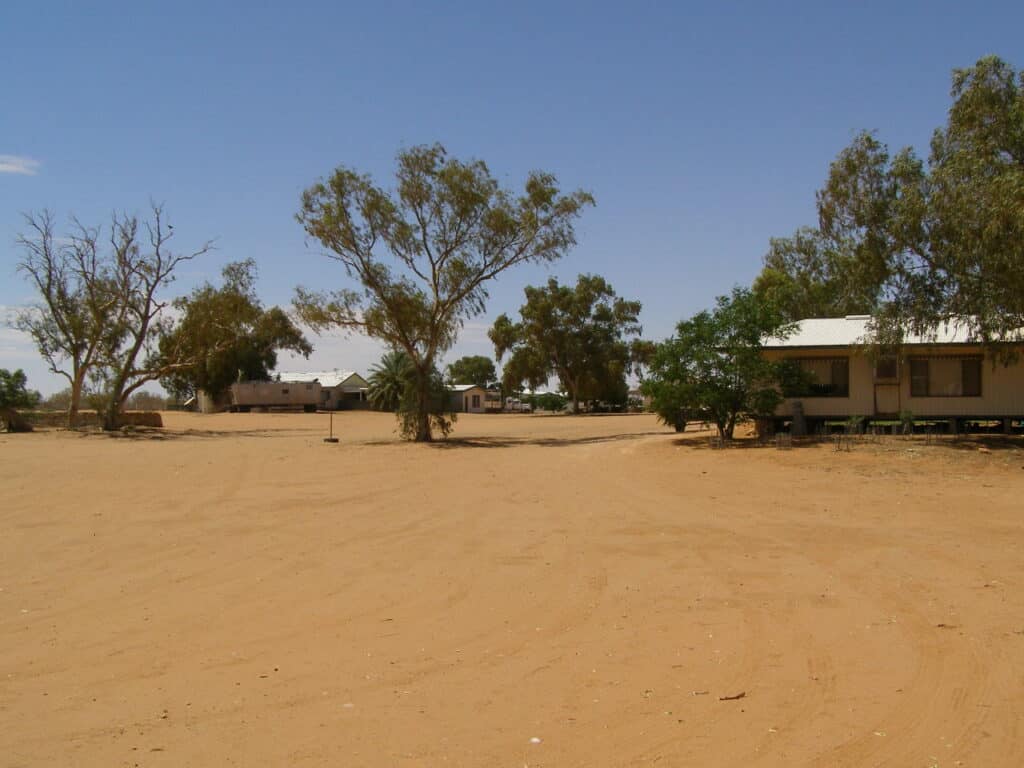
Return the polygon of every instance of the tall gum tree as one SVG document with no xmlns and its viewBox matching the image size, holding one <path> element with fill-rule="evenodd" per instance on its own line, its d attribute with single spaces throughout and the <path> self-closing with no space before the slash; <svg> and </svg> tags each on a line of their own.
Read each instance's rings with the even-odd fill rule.
<svg viewBox="0 0 1024 768">
<path fill-rule="evenodd" d="M 520 322 L 514 322 L 503 313 L 488 332 L 499 360 L 507 353 L 511 355 L 504 367 L 506 387 L 513 389 L 524 380 L 534 387 L 546 382 L 551 374 L 557 375 L 573 403 L 574 412 L 578 413 L 580 400 L 609 398 L 619 394 L 625 398 L 625 377 L 633 362 L 632 350 L 644 347 L 629 344 L 625 338 L 639 335 L 642 329 L 638 320 L 642 303 L 621 298 L 603 277 L 595 275 L 579 275 L 575 286 L 562 285 L 552 277 L 545 286 L 525 288 L 526 302 L 520 307 Z"/>
<path fill-rule="evenodd" d="M 316 331 L 336 327 L 361 332 L 407 354 L 415 374 L 413 440 L 431 441 L 431 386 L 439 356 L 452 347 L 464 322 L 484 312 L 489 281 L 518 264 L 554 262 L 576 243 L 574 224 L 585 206 L 594 204 L 592 196 L 584 190 L 562 195 L 552 173 L 531 172 L 520 196 L 502 188 L 482 161 L 453 159 L 440 144 L 413 147 L 397 154 L 396 188 L 389 192 L 375 185 L 370 177 L 344 166 L 305 191 L 297 218 L 309 236 L 324 246 L 326 255 L 339 262 L 359 288 L 320 293 L 299 287 L 293 304 L 299 317 Z"/>
<path fill-rule="evenodd" d="M 135 215 L 114 215 L 111 232 L 111 249 L 106 268 L 108 292 L 113 301 L 114 311 L 101 345 L 94 378 L 101 392 L 101 424 L 106 431 L 121 427 L 125 405 L 132 394 L 147 383 L 167 377 L 175 371 L 192 367 L 195 363 L 182 337 L 178 337 L 179 344 L 160 349 L 161 338 L 172 337 L 174 321 L 165 311 L 171 302 L 162 295 L 174 280 L 179 266 L 207 253 L 213 247 L 209 240 L 193 252 L 175 252 L 169 245 L 175 233 L 161 206 L 153 203 L 150 217 L 142 223 Z"/>
<path fill-rule="evenodd" d="M 270 380 L 270 372 L 276 367 L 278 351 L 286 350 L 308 357 L 313 350 L 307 339 L 284 311 L 277 307 L 264 308 L 256 292 L 257 266 L 252 259 L 227 264 L 222 271 L 222 286 L 217 288 L 207 282 L 193 290 L 190 296 L 175 299 L 174 306 L 181 318 L 171 331 L 160 338 L 159 347 L 161 354 L 191 362 L 189 367 L 173 369 L 160 383 L 181 400 L 203 391 L 216 398 L 237 381 Z"/>
<path fill-rule="evenodd" d="M 109 290 L 110 284 L 106 263 L 100 252 L 99 230 L 88 227 L 73 219 L 72 231 L 63 238 L 56 238 L 53 215 L 46 210 L 25 215 L 28 232 L 19 235 L 16 242 L 23 255 L 17 266 L 36 292 L 38 298 L 33 305 L 16 316 L 14 326 L 32 339 L 51 372 L 66 379 L 69 386 L 67 426 L 72 429 L 78 425 L 80 406 L 88 378 L 98 363 L 100 352 L 111 331 L 116 303 Z"/>
<path fill-rule="evenodd" d="M 945 125 L 934 132 L 926 162 L 909 147 L 893 153 L 871 132 L 861 132 L 833 161 L 824 187 L 817 193 L 818 227 L 773 243 L 754 289 L 763 299 L 780 302 L 787 319 L 858 312 L 874 314 L 876 341 L 897 347 L 907 330 L 926 335 L 942 323 L 954 319 L 1000 355 L 1012 355 L 1024 329 L 1024 73 L 995 56 L 980 58 L 973 67 L 953 70 L 950 107 Z"/>
</svg>

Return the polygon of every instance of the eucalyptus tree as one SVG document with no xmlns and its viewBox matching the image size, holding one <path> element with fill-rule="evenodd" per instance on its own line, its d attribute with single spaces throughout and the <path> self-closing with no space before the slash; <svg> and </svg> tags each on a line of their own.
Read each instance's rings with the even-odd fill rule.
<svg viewBox="0 0 1024 768">
<path fill-rule="evenodd" d="M 452 347 L 464 322 L 484 312 L 489 282 L 517 264 L 555 262 L 576 243 L 574 222 L 593 198 L 584 191 L 562 194 L 552 173 L 531 172 L 519 196 L 501 186 L 481 160 L 462 161 L 450 156 L 440 144 L 413 147 L 397 154 L 396 188 L 390 192 L 376 185 L 370 177 L 344 166 L 305 191 L 297 218 L 309 236 L 324 246 L 326 255 L 339 263 L 356 286 L 323 293 L 298 287 L 294 304 L 298 315 L 315 330 L 338 327 L 366 334 L 408 354 L 415 376 L 411 438 L 422 442 L 432 440 L 432 426 L 443 426 L 431 417 L 432 389 L 440 356 Z"/>
<path fill-rule="evenodd" d="M 113 330 L 115 302 L 110 292 L 109 274 L 102 254 L 99 229 L 87 227 L 74 219 L 71 233 L 63 237 L 56 237 L 53 214 L 45 211 L 24 215 L 29 232 L 18 235 L 16 243 L 22 255 L 17 265 L 35 291 L 37 299 L 31 306 L 16 315 L 13 325 L 31 338 L 51 371 L 68 381 L 67 424 L 70 429 L 76 427 L 83 394 L 90 375 L 98 363 L 101 349 Z"/>
<path fill-rule="evenodd" d="M 872 133 L 862 132 L 837 156 L 817 197 L 818 227 L 773 243 L 754 289 L 762 297 L 781 302 L 788 318 L 865 312 L 875 314 L 878 340 L 896 344 L 907 330 L 927 334 L 943 321 L 955 318 L 985 342 L 994 344 L 1019 337 L 1018 330 L 1024 326 L 1024 71 L 1018 71 L 997 57 L 989 55 L 968 68 L 953 70 L 950 108 L 945 125 L 934 132 L 926 162 L 909 146 L 894 153 Z"/>
<path fill-rule="evenodd" d="M 159 339 L 159 352 L 168 360 L 172 353 L 189 364 L 185 367 L 174 368 L 161 379 L 161 384 L 180 399 L 185 399 L 201 389 L 215 396 L 239 380 L 270 380 L 270 372 L 276 367 L 278 351 L 287 350 L 308 357 L 313 348 L 298 326 L 278 307 L 265 308 L 256 293 L 255 286 L 258 273 L 255 261 L 249 260 L 227 264 L 222 271 L 222 285 L 218 288 L 207 282 L 193 290 L 190 295 L 176 299 L 173 304 L 180 318 L 172 330 Z"/>
<path fill-rule="evenodd" d="M 162 206 L 153 204 L 150 219 L 141 223 L 136 215 L 116 214 L 112 221 L 111 246 L 105 268 L 107 292 L 113 303 L 113 311 L 101 343 L 93 376 L 100 398 L 101 423 L 104 429 L 111 430 L 119 428 L 125 404 L 133 393 L 147 383 L 165 378 L 174 372 L 192 367 L 195 362 L 195 350 L 190 348 L 186 336 L 173 337 L 174 319 L 166 310 L 171 302 L 162 294 L 175 279 L 175 272 L 182 265 L 208 252 L 213 244 L 207 241 L 194 251 L 175 252 L 168 246 L 174 235 L 174 227 L 167 222 Z M 161 348 L 160 343 L 165 337 L 174 341 Z"/>
<path fill-rule="evenodd" d="M 447 378 L 451 383 L 474 384 L 486 388 L 496 382 L 497 376 L 494 363 L 489 357 L 481 355 L 463 356 L 447 367 Z"/>
<path fill-rule="evenodd" d="M 115 213 L 105 236 L 101 227 L 89 227 L 72 218 L 75 227 L 66 238 L 55 238 L 52 215 L 47 212 L 25 217 L 32 234 L 18 237 L 23 256 L 18 266 L 36 290 L 39 301 L 18 315 L 14 325 L 30 335 L 51 370 L 69 380 L 68 424 L 75 427 L 86 382 L 92 385 L 104 429 L 117 429 L 126 400 L 142 386 L 194 364 L 182 337 L 161 349 L 159 340 L 171 334 L 175 320 L 165 311 L 171 302 L 162 295 L 173 281 L 178 266 L 208 252 L 213 245 L 209 241 L 193 252 L 173 253 L 168 244 L 174 233 L 160 205 L 151 205 L 151 217 L 141 224 L 137 215 Z"/>
<path fill-rule="evenodd" d="M 639 336 L 641 303 L 618 297 L 611 285 L 602 277 L 594 275 L 579 275 L 575 286 L 560 285 L 557 279 L 551 277 L 546 286 L 525 288 L 526 301 L 520 308 L 520 322 L 514 322 L 505 314 L 498 317 L 489 333 L 499 359 L 509 352 L 510 356 L 504 367 L 506 386 L 512 388 L 525 381 L 534 387 L 546 382 L 550 375 L 557 375 L 577 413 L 581 399 L 625 399 L 626 387 L 625 378 L 633 362 L 628 337 Z"/>
</svg>

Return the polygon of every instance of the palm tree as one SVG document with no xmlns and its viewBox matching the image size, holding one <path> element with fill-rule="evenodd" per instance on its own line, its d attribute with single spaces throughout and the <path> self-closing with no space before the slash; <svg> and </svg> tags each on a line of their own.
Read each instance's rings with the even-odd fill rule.
<svg viewBox="0 0 1024 768">
<path fill-rule="evenodd" d="M 413 374 L 412 363 L 407 353 L 400 350 L 392 350 L 384 355 L 378 365 L 371 368 L 367 397 L 372 407 L 378 410 L 397 412 L 404 394 Z"/>
</svg>

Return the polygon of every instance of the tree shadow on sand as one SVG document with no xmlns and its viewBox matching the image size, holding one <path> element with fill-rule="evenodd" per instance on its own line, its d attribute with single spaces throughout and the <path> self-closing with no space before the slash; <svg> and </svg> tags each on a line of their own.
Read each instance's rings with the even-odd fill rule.
<svg viewBox="0 0 1024 768">
<path fill-rule="evenodd" d="M 932 436 L 924 434 L 904 435 L 879 435 L 865 434 L 849 435 L 836 433 L 829 435 L 812 435 L 801 437 L 792 437 L 781 435 L 769 438 L 760 438 L 752 435 L 739 437 L 729 441 L 723 441 L 715 435 L 704 435 L 680 436 L 672 441 L 673 445 L 694 450 L 737 450 L 768 449 L 783 450 L 819 447 L 830 447 L 842 451 L 860 449 L 943 448 L 961 451 L 986 452 L 1024 451 L 1024 435 L 944 435 Z"/>
<path fill-rule="evenodd" d="M 438 450 L 479 449 L 497 449 L 529 446 L 552 447 L 564 447 L 618 442 L 667 434 L 661 431 L 646 431 L 610 435 L 569 438 L 554 437 L 550 438 L 495 436 L 450 437 L 423 444 L 427 448 Z M 362 446 L 380 446 L 412 443 L 396 438 L 392 440 L 372 440 L 358 442 Z"/>
<path fill-rule="evenodd" d="M 106 432 L 98 428 L 89 428 L 70 430 L 60 430 L 72 432 L 83 438 L 101 438 L 117 440 L 142 441 L 168 441 L 189 438 L 209 439 L 239 437 L 272 438 L 293 437 L 297 435 L 310 434 L 308 429 L 247 430 L 200 430 L 194 429 L 180 430 L 168 430 L 164 428 L 132 427 Z"/>
<path fill-rule="evenodd" d="M 537 437 L 528 437 L 522 438 L 487 436 L 456 438 L 448 438 L 442 441 L 433 442 L 427 445 L 436 449 L 445 450 L 464 448 L 508 448 L 524 446 L 555 447 L 565 447 L 620 442 L 664 434 L 659 431 L 647 431 L 598 436 L 541 438 Z"/>
</svg>

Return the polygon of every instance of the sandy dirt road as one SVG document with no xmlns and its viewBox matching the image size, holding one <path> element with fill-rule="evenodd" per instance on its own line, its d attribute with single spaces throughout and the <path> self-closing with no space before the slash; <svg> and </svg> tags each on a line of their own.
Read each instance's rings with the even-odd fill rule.
<svg viewBox="0 0 1024 768">
<path fill-rule="evenodd" d="M 448 444 L 426 446 L 397 443 L 389 415 L 350 412 L 334 418 L 340 444 L 325 445 L 326 415 L 166 415 L 166 432 L 131 438 L 51 432 L 0 438 L 0 766 L 894 766 L 1021 766 L 1024 755 L 1024 444 L 929 446 L 917 440 L 862 446 L 841 454 L 830 447 L 711 450 L 704 435 L 675 436 L 648 417 L 463 416 Z"/>
</svg>

